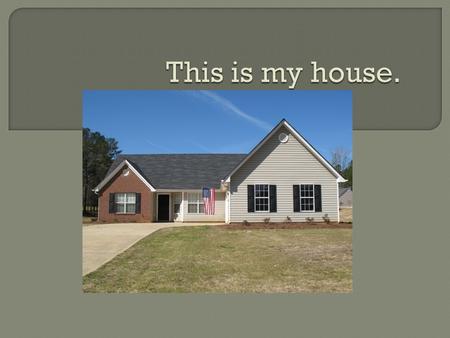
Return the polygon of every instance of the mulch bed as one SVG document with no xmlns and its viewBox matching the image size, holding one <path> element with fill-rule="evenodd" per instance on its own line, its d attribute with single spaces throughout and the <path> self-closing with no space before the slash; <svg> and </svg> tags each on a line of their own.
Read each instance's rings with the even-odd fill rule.
<svg viewBox="0 0 450 338">
<path fill-rule="evenodd" d="M 235 223 L 220 225 L 218 226 L 227 229 L 328 229 L 352 229 L 352 223 L 297 223 L 293 222 L 285 223 L 263 223 L 257 222 L 255 223 L 249 223 L 245 224 L 241 223 Z"/>
</svg>

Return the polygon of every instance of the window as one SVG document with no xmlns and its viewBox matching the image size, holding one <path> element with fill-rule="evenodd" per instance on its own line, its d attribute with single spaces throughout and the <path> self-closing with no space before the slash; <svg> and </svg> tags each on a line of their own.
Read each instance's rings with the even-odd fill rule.
<svg viewBox="0 0 450 338">
<path fill-rule="evenodd" d="M 174 193 L 172 197 L 173 201 L 173 210 L 174 214 L 179 214 L 181 210 L 182 193 Z"/>
<path fill-rule="evenodd" d="M 281 143 L 285 143 L 288 142 L 289 138 L 289 135 L 285 133 L 280 133 L 279 136 L 279 140 Z"/>
<path fill-rule="evenodd" d="M 269 186 L 266 184 L 258 184 L 254 186 L 255 192 L 254 197 L 255 195 L 255 211 L 269 211 Z"/>
<path fill-rule="evenodd" d="M 188 207 L 188 213 L 193 213 L 195 214 L 204 213 L 204 205 L 201 193 L 197 192 L 193 192 L 195 193 L 187 193 Z"/>
<path fill-rule="evenodd" d="M 180 213 L 180 203 L 175 203 L 174 206 L 174 213 L 176 214 Z"/>
<path fill-rule="evenodd" d="M 315 210 L 314 203 L 314 185 L 310 184 L 303 184 L 301 185 L 300 186 L 300 210 L 303 211 L 313 211 Z"/>
<path fill-rule="evenodd" d="M 136 193 L 116 193 L 115 195 L 116 213 L 127 213 L 134 214 L 136 211 Z"/>
</svg>

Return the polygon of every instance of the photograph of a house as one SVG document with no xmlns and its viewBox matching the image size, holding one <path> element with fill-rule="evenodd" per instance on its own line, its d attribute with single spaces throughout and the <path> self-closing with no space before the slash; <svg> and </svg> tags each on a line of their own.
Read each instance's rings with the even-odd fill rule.
<svg viewBox="0 0 450 338">
<path fill-rule="evenodd" d="M 289 219 L 295 222 L 305 222 L 308 217 L 320 221 L 326 216 L 331 222 L 339 222 L 339 184 L 346 181 L 336 170 L 287 120 L 283 119 L 247 154 L 175 154 L 119 155 L 112 165 L 106 176 L 94 189 L 98 196 L 98 220 L 104 222 L 120 221 L 155 222 L 244 222 L 261 222 L 268 217 L 275 222 L 282 222 Z"/>
</svg>

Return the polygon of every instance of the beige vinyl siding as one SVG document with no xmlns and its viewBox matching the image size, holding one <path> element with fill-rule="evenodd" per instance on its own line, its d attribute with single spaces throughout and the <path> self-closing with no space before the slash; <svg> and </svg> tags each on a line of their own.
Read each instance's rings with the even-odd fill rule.
<svg viewBox="0 0 450 338">
<path fill-rule="evenodd" d="M 183 222 L 225 222 L 225 193 L 223 192 L 216 191 L 215 215 L 198 214 L 188 213 L 188 209 L 187 192 L 184 193 L 183 201 L 182 205 L 183 213 Z M 201 189 L 197 192 L 201 193 Z"/>
<path fill-rule="evenodd" d="M 336 177 L 315 158 L 285 127 L 281 127 L 235 174 L 231 176 L 230 187 L 231 195 L 230 222 L 241 222 L 245 220 L 251 222 L 261 222 L 267 217 L 276 222 L 284 221 L 288 215 L 294 221 L 303 222 L 308 217 L 314 217 L 314 221 L 323 221 L 322 217 L 327 213 L 332 221 L 338 221 L 338 198 Z M 277 213 L 263 212 L 247 213 L 247 188 L 248 184 L 272 184 L 277 186 Z M 322 188 L 322 212 L 293 212 L 293 184 L 320 184 Z M 290 135 L 287 143 L 282 143 L 277 139 L 282 132 Z"/>
</svg>

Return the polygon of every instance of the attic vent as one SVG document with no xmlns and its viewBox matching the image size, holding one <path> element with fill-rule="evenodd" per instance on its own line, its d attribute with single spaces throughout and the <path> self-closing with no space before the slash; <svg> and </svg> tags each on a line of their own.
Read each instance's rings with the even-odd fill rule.
<svg viewBox="0 0 450 338">
<path fill-rule="evenodd" d="M 289 135 L 285 133 L 280 133 L 279 136 L 279 140 L 281 143 L 285 143 L 288 142 L 289 138 Z"/>
<path fill-rule="evenodd" d="M 124 169 L 123 172 L 123 176 L 128 176 L 129 174 L 129 169 Z"/>
</svg>

